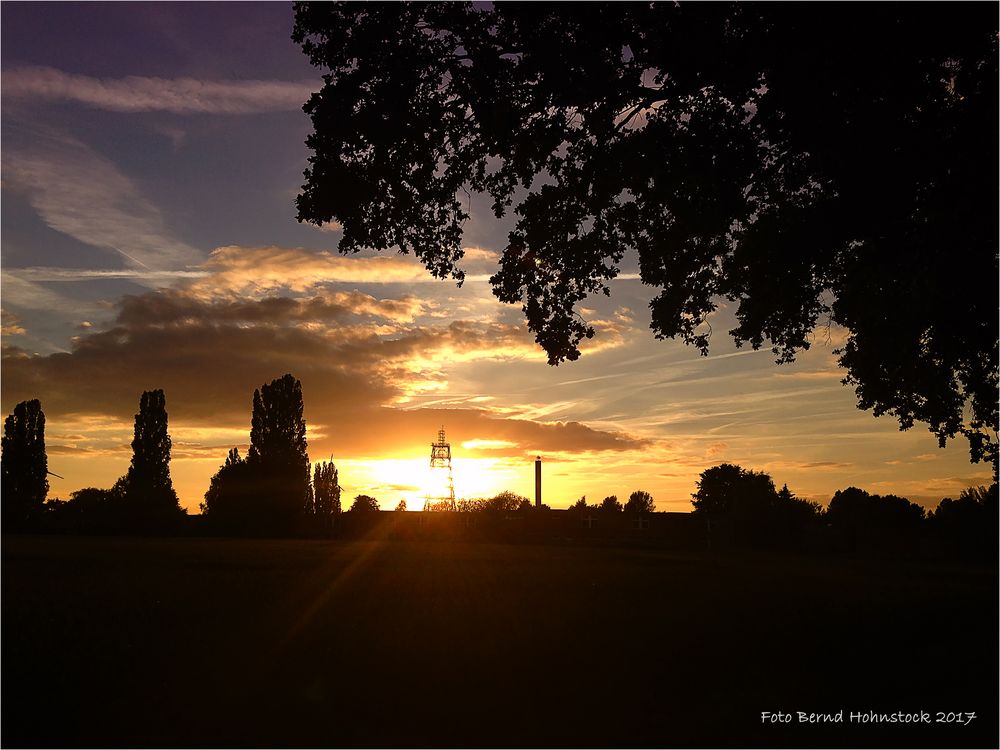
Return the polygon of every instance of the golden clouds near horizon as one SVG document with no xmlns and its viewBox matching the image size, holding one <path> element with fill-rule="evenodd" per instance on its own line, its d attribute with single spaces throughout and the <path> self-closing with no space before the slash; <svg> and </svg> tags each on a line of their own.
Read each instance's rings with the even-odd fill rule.
<svg viewBox="0 0 1000 750">
<path fill-rule="evenodd" d="M 53 485 L 59 496 L 86 486 L 108 486 L 128 468 L 131 420 L 139 393 L 150 388 L 164 388 L 174 445 L 172 471 L 184 507 L 196 511 L 210 478 L 232 446 L 246 447 L 253 389 L 288 371 L 302 381 L 310 455 L 346 457 L 358 472 L 344 471 L 342 482 L 387 504 L 429 494 L 424 448 L 443 421 L 471 443 L 456 465 L 455 486 L 460 497 L 486 496 L 507 489 L 526 492 L 512 464 L 527 451 L 623 451 L 642 444 L 640 438 L 571 421 L 558 421 L 482 392 L 455 401 L 449 398 L 451 377 L 460 372 L 472 377 L 484 363 L 533 367 L 547 374 L 545 359 L 519 318 L 495 301 L 479 310 L 483 292 L 432 281 L 418 261 L 406 256 L 346 257 L 296 248 L 217 248 L 191 277 L 176 279 L 171 286 L 124 295 L 114 303 L 114 319 L 79 332 L 67 352 L 39 356 L 11 346 L 4 349 L 4 409 L 25 398 L 41 398 L 54 437 L 50 451 L 74 479 Z M 608 332 L 605 348 L 621 344 L 614 316 L 597 322 Z M 470 263 L 495 262 L 493 251 L 470 247 Z"/>
<path fill-rule="evenodd" d="M 131 420 L 142 390 L 164 388 L 174 444 L 172 475 L 183 505 L 194 512 L 229 448 L 247 446 L 253 389 L 289 371 L 302 381 L 310 455 L 316 460 L 334 455 L 349 497 L 369 493 L 389 509 L 405 498 L 410 508 L 420 507 L 429 484 L 427 446 L 443 423 L 455 449 L 455 486 L 457 497 L 487 497 L 507 489 L 532 498 L 534 454 L 545 455 L 545 503 L 564 508 L 585 493 L 590 502 L 640 489 L 653 493 L 660 510 L 688 510 L 699 472 L 724 460 L 767 472 L 798 494 L 817 498 L 849 485 L 907 487 L 912 498 L 957 495 L 960 478 L 987 476 L 963 463 L 961 445 L 930 454 L 927 435 L 898 432 L 894 423 L 858 411 L 828 348 L 815 346 L 794 365 L 775 368 L 767 352 L 717 350 L 707 359 L 675 342 L 656 342 L 633 318 L 640 305 L 638 282 L 621 289 L 620 299 L 580 310 L 599 333 L 578 362 L 551 369 L 517 311 L 491 298 L 487 286 L 433 281 L 413 257 L 343 257 L 296 248 L 224 248 L 171 286 L 124 295 L 112 304 L 112 319 L 79 329 L 68 350 L 42 356 L 10 345 L 3 349 L 3 409 L 8 412 L 18 400 L 40 398 L 47 417 L 53 470 L 69 478 L 52 482 L 54 497 L 88 486 L 109 486 L 128 469 Z M 472 249 L 469 263 L 496 262 L 490 250 Z M 7 327 L 23 324 L 5 314 Z"/>
</svg>

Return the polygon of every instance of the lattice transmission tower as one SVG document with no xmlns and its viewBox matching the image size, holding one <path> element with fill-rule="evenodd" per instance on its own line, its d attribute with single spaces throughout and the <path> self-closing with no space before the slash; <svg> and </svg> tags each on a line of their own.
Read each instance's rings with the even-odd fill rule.
<svg viewBox="0 0 1000 750">
<path fill-rule="evenodd" d="M 438 440 L 431 445 L 430 467 L 433 471 L 431 476 L 439 476 L 446 471 L 447 477 L 446 492 L 436 496 L 428 495 L 425 499 L 424 510 L 437 510 L 442 509 L 455 510 L 455 495 L 452 470 L 451 451 L 450 445 L 446 440 L 444 426 L 438 432 Z M 444 482 L 434 482 L 435 487 L 444 486 Z"/>
</svg>

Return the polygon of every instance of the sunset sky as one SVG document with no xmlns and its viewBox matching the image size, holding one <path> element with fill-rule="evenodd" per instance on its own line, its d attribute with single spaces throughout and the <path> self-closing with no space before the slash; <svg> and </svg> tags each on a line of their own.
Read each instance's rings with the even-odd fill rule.
<svg viewBox="0 0 1000 750">
<path fill-rule="evenodd" d="M 823 329 L 795 364 L 777 366 L 770 351 L 737 350 L 726 334 L 734 319 L 724 307 L 714 316 L 711 355 L 651 336 L 647 303 L 655 291 L 639 282 L 632 258 L 606 298 L 592 299 L 580 312 L 598 331 L 579 361 L 551 368 L 526 330 L 520 308 L 497 303 L 487 283 L 512 222 L 496 222 L 485 199 L 468 198 L 472 216 L 465 229 L 465 286 L 433 279 L 411 256 L 338 255 L 339 231 L 296 223 L 294 202 L 306 163 L 309 121 L 300 106 L 320 85 L 319 74 L 289 38 L 293 12 L 287 4 L 4 3 L 2 7 L 2 409 L 8 414 L 19 400 L 40 398 L 47 418 L 47 441 L 52 498 L 89 486 L 110 486 L 128 467 L 133 416 L 143 389 L 164 388 L 173 442 L 172 476 L 183 506 L 193 512 L 231 446 L 247 447 L 253 389 L 289 371 L 302 381 L 311 459 L 335 458 L 346 495 L 372 494 L 388 509 L 404 498 L 418 508 L 428 479 L 429 444 L 444 425 L 453 448 L 456 492 L 461 497 L 485 496 L 506 489 L 532 496 L 534 455 L 545 461 L 545 501 L 563 508 L 585 493 L 590 502 L 640 489 L 652 492 L 659 510 L 685 511 L 700 471 L 724 461 L 767 472 L 798 495 L 826 502 L 835 490 L 853 485 L 881 493 L 894 492 L 929 506 L 969 485 L 990 483 L 989 466 L 971 464 L 962 440 L 941 448 L 921 424 L 902 434 L 894 419 L 859 411 L 833 355 L 845 332 Z"/>
</svg>

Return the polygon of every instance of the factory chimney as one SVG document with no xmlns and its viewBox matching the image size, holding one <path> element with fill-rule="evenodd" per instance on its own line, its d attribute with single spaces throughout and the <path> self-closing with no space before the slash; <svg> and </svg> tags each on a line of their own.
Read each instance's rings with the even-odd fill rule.
<svg viewBox="0 0 1000 750">
<path fill-rule="evenodd" d="M 535 507 L 540 509 L 542 502 L 542 466 L 541 457 L 537 455 L 535 463 Z"/>
</svg>

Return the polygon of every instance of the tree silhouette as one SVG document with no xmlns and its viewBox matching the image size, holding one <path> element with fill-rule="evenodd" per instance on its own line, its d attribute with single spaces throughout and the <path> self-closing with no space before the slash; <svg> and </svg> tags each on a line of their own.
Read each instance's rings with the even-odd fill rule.
<svg viewBox="0 0 1000 750">
<path fill-rule="evenodd" d="M 230 451 L 224 464 L 212 479 L 202 507 L 203 512 L 221 529 L 253 534 L 282 534 L 295 530 L 316 510 L 310 481 L 301 384 L 289 373 L 254 391 L 251 422 L 250 447 L 246 458 L 241 458 L 236 447 Z M 339 499 L 339 488 L 324 484 L 323 508 L 330 515 Z M 333 485 L 336 485 L 336 471 L 331 463 L 323 474 L 333 470 Z"/>
<path fill-rule="evenodd" d="M 247 462 L 240 455 L 238 449 L 234 447 L 230 450 L 224 463 L 216 474 L 211 478 L 209 487 L 205 494 L 205 501 L 200 505 L 202 513 L 222 528 L 232 528 L 243 525 L 252 513 L 252 509 L 247 507 L 253 496 L 253 484 Z"/>
<path fill-rule="evenodd" d="M 780 538 L 787 538 L 796 534 L 803 528 L 814 526 L 819 522 L 824 512 L 822 506 L 816 502 L 797 497 L 789 490 L 788 485 L 784 484 L 781 490 L 776 493 L 771 507 L 772 523 L 776 535 Z"/>
<path fill-rule="evenodd" d="M 168 431 L 168 417 L 165 407 L 165 398 L 163 390 L 143 391 L 140 400 L 139 411 L 135 416 L 133 440 L 131 444 L 133 454 L 131 464 L 121 483 L 120 491 L 124 498 L 130 513 L 139 524 L 149 527 L 162 526 L 181 513 L 176 493 L 173 488 L 169 468 L 171 441 Z"/>
<path fill-rule="evenodd" d="M 402 499 L 397 505 L 395 510 L 399 512 L 403 512 L 407 510 L 407 504 L 405 499 Z"/>
<path fill-rule="evenodd" d="M 998 485 L 994 483 L 989 487 L 970 487 L 963 490 L 958 499 L 944 498 L 928 518 L 930 526 L 943 541 L 950 547 L 949 552 L 960 557 L 989 559 L 996 560 L 998 543 L 997 529 L 1000 518 L 998 502 Z"/>
<path fill-rule="evenodd" d="M 997 514 L 998 498 L 998 485 L 994 483 L 988 488 L 983 486 L 969 487 L 961 492 L 958 499 L 945 498 L 941 500 L 938 506 L 929 516 L 935 523 L 940 525 L 957 524 L 975 526 L 984 524 L 989 532 L 996 531 L 989 522 L 989 516 Z"/>
<path fill-rule="evenodd" d="M 259 508 L 266 520 L 262 518 L 265 523 L 272 524 L 275 531 L 289 528 L 298 518 L 314 510 L 310 482 L 303 400 L 300 382 L 291 375 L 287 374 L 254 391 L 249 451 L 246 462 L 256 482 Z"/>
<path fill-rule="evenodd" d="M 487 512 L 502 513 L 507 513 L 525 510 L 529 510 L 532 506 L 529 499 L 513 492 L 504 490 L 485 502 L 485 509 Z"/>
<path fill-rule="evenodd" d="M 824 519 L 834 540 L 846 551 L 880 554 L 912 548 L 918 537 L 917 532 L 923 527 L 925 512 L 923 508 L 903 498 L 892 495 L 880 496 L 855 487 L 849 487 L 835 493 L 824 515 Z"/>
<path fill-rule="evenodd" d="M 629 498 L 624 507 L 624 512 L 632 514 L 642 514 L 655 512 L 655 504 L 652 496 L 647 492 L 639 490 L 632 493 Z"/>
<path fill-rule="evenodd" d="M 584 512 L 591 508 L 586 501 L 586 495 L 584 495 L 568 507 L 568 510 L 574 512 Z"/>
<path fill-rule="evenodd" d="M 737 465 L 722 464 L 703 471 L 697 483 L 697 491 L 692 495 L 695 512 L 713 516 L 739 515 L 744 517 L 760 516 L 773 504 L 777 494 L 772 478 L 765 473 L 746 470 Z"/>
<path fill-rule="evenodd" d="M 72 492 L 68 501 L 50 501 L 46 504 L 49 515 L 46 522 L 52 528 L 57 530 L 90 533 L 120 533 L 124 531 L 134 531 L 136 524 L 134 515 L 128 513 L 123 492 L 123 481 L 119 480 L 112 489 L 85 488 Z"/>
<path fill-rule="evenodd" d="M 893 495 L 873 495 L 864 490 L 852 486 L 835 493 L 826 511 L 825 519 L 832 528 L 856 529 L 863 527 L 871 529 L 914 528 L 924 519 L 925 512 L 923 508 L 903 498 Z"/>
<path fill-rule="evenodd" d="M 2 478 L 3 527 L 13 530 L 29 526 L 36 522 L 42 511 L 49 486 L 47 479 L 48 472 L 44 438 L 45 418 L 38 399 L 19 402 L 5 421 L 0 462 L 0 474 Z"/>
<path fill-rule="evenodd" d="M 320 461 L 314 468 L 313 481 L 313 492 L 315 512 L 318 517 L 329 517 L 341 513 L 341 488 L 339 484 L 339 473 L 333 461 L 325 462 Z"/>
<path fill-rule="evenodd" d="M 513 207 L 517 218 L 491 286 L 501 302 L 521 303 L 529 327 L 553 364 L 579 357 L 579 343 L 596 332 L 575 309 L 589 294 L 608 293 L 627 251 L 637 252 L 642 281 L 660 290 L 650 302 L 652 330 L 658 338 L 679 338 L 707 353 L 711 328 L 706 321 L 724 299 L 735 304 L 737 344 L 770 345 L 779 362 L 790 361 L 833 323 L 850 331 L 838 353 L 860 408 L 895 415 L 902 430 L 924 421 L 942 444 L 961 433 L 968 439 L 972 460 L 998 460 L 997 193 L 997 16 L 990 4 L 886 4 L 850 10 L 831 4 L 601 3 L 496 3 L 486 8 L 466 3 L 298 3 L 292 37 L 324 75 L 322 88 L 305 106 L 315 130 L 306 143 L 313 151 L 297 203 L 299 220 L 342 225 L 341 252 L 395 247 L 416 254 L 434 276 L 461 279 L 462 231 L 469 212 L 460 197 L 466 188 L 490 195 L 497 217 Z"/>
<path fill-rule="evenodd" d="M 362 515 L 378 513 L 380 509 L 377 499 L 367 495 L 361 494 L 355 497 L 349 512 L 358 515 Z"/>
<path fill-rule="evenodd" d="M 772 479 L 767 473 L 748 470 L 734 464 L 721 464 L 701 472 L 693 498 L 694 513 L 705 518 L 710 539 L 723 543 L 736 543 L 741 545 L 775 547 L 798 547 L 804 544 L 803 536 L 807 530 L 818 526 L 823 508 L 817 503 L 796 497 L 785 484 L 778 492 Z"/>
<path fill-rule="evenodd" d="M 490 498 L 486 499 L 481 498 L 460 500 L 456 505 L 456 511 L 464 513 L 474 513 L 500 515 L 514 512 L 530 510 L 534 507 L 529 499 L 511 491 L 505 490 Z"/>
<path fill-rule="evenodd" d="M 598 507 L 599 512 L 614 514 L 622 512 L 623 508 L 622 505 L 616 496 L 612 495 L 604 498 Z"/>
</svg>

